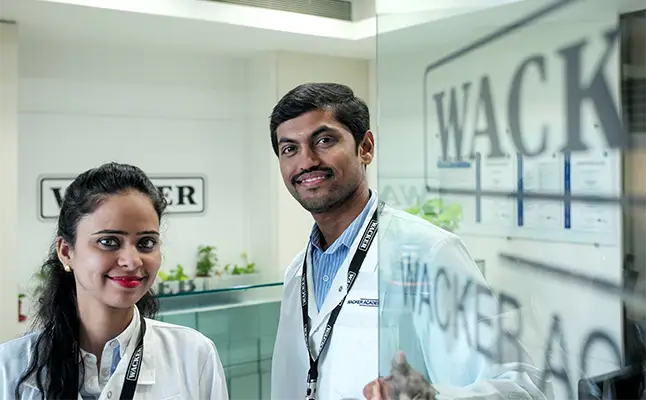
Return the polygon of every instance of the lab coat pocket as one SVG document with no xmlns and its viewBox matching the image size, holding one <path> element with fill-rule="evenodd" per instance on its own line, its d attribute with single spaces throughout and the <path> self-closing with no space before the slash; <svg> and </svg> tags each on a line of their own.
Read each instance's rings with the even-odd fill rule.
<svg viewBox="0 0 646 400">
<path fill-rule="evenodd" d="M 379 352 L 378 339 L 378 316 L 379 312 L 378 301 L 374 290 L 369 291 L 352 291 L 347 298 L 334 329 L 330 350 L 331 356 L 326 364 L 334 391 L 338 398 L 363 398 L 362 391 L 364 386 L 378 376 L 378 356 Z"/>
<path fill-rule="evenodd" d="M 352 290 L 345 300 L 342 310 L 337 321 L 337 325 L 345 327 L 373 329 L 377 331 L 379 319 L 379 301 L 377 293 L 372 290 Z"/>
<path fill-rule="evenodd" d="M 161 400 L 181 400 L 182 398 L 180 394 L 178 394 L 170 397 L 166 397 Z"/>
</svg>

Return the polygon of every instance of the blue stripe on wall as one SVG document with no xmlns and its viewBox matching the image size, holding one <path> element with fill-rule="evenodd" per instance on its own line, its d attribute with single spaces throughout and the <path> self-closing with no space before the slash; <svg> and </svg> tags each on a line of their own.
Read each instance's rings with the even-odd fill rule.
<svg viewBox="0 0 646 400">
<path fill-rule="evenodd" d="M 481 184 L 481 161 L 482 163 L 481 153 L 477 152 L 476 155 L 476 178 L 475 187 L 476 191 L 475 198 L 475 215 L 476 223 L 481 223 L 481 189 L 482 191 Z"/>
<path fill-rule="evenodd" d="M 518 193 L 517 202 L 517 222 L 518 226 L 524 226 L 524 201 L 522 195 L 524 192 L 524 177 L 523 160 L 522 156 L 519 152 L 517 155 L 517 195 Z"/>
<path fill-rule="evenodd" d="M 571 154 L 567 151 L 564 155 L 564 193 L 565 197 L 564 202 L 564 225 L 565 229 L 571 229 L 571 202 L 568 197 L 571 193 Z"/>
</svg>

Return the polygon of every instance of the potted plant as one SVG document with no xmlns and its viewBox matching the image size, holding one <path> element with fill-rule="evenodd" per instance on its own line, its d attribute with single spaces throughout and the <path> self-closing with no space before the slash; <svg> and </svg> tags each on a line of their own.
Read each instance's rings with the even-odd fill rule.
<svg viewBox="0 0 646 400">
<path fill-rule="evenodd" d="M 442 199 L 437 198 L 428 200 L 422 205 L 416 204 L 405 210 L 410 214 L 415 215 L 428 221 L 437 226 L 450 232 L 454 232 L 459 228 L 459 224 L 462 218 L 462 211 L 460 203 L 454 203 L 445 205 Z"/>
<path fill-rule="evenodd" d="M 219 259 L 215 246 L 200 245 L 198 246 L 196 270 L 195 277 L 196 275 L 196 286 L 201 290 L 208 289 L 208 283 L 214 272 L 218 275 L 222 274 L 221 270 L 217 268 Z"/>
<path fill-rule="evenodd" d="M 248 256 L 246 252 L 241 253 L 241 258 L 243 261 L 242 265 L 234 264 L 227 264 L 224 269 L 229 272 L 233 275 L 237 275 L 252 274 L 257 272 L 255 268 L 255 262 L 249 262 Z"/>
<path fill-rule="evenodd" d="M 196 277 L 208 277 L 212 276 L 212 272 L 217 265 L 218 259 L 215 246 L 210 246 L 200 245 L 198 248 L 197 258 L 196 273 Z"/>
<path fill-rule="evenodd" d="M 246 252 L 242 252 L 241 255 L 242 263 L 239 264 L 237 263 L 226 264 L 224 268 L 224 272 L 228 273 L 228 277 L 227 281 L 231 284 L 248 284 L 250 280 L 256 279 L 252 275 L 258 273 L 255 262 L 251 262 Z"/>
<path fill-rule="evenodd" d="M 176 269 L 170 270 L 168 274 L 162 271 L 158 271 L 158 277 L 160 281 L 158 285 L 158 293 L 160 294 L 169 293 L 167 292 L 175 293 L 179 291 L 180 287 L 180 282 L 189 280 L 189 276 L 185 274 L 183 266 L 180 264 L 178 264 Z"/>
</svg>

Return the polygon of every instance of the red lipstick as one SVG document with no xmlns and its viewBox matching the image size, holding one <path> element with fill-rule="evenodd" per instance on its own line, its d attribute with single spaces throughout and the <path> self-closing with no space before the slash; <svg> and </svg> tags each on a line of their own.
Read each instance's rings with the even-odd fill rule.
<svg viewBox="0 0 646 400">
<path fill-rule="evenodd" d="M 135 288 L 142 284 L 143 277 L 129 276 L 118 276 L 114 277 L 107 277 L 119 285 L 125 288 Z"/>
</svg>

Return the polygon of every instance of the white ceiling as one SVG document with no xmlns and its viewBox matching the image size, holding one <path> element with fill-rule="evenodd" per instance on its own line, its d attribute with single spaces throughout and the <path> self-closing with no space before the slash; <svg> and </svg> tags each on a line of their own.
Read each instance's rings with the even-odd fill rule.
<svg viewBox="0 0 646 400">
<path fill-rule="evenodd" d="M 0 18 L 18 21 L 21 41 L 27 45 L 34 43 L 63 42 L 68 44 L 79 43 L 110 46 L 153 47 L 190 52 L 206 52 L 214 54 L 246 55 L 263 51 L 284 50 L 371 59 L 375 57 L 377 46 L 375 35 L 378 20 L 379 33 L 388 32 L 387 36 L 379 35 L 380 54 L 385 43 L 419 43 L 420 35 L 428 36 L 434 40 L 469 40 L 485 32 L 498 28 L 547 4 L 547 0 L 476 0 L 460 0 L 461 7 L 448 8 L 444 7 L 426 12 L 380 15 L 377 19 L 369 17 L 373 0 L 353 0 L 354 6 L 361 5 L 364 20 L 356 22 L 337 21 L 316 17 L 302 17 L 305 26 L 298 27 L 295 22 L 298 15 L 287 16 L 294 21 L 282 31 L 279 20 L 265 25 L 247 26 L 181 17 L 114 10 L 107 8 L 81 6 L 67 3 L 74 1 L 98 4 L 101 0 L 0 0 Z M 585 8 L 597 12 L 619 11 L 624 12 L 644 8 L 645 0 L 580 0 L 574 3 L 592 5 Z M 180 0 L 123 0 L 120 4 L 131 5 L 168 3 Z M 585 13 L 559 13 L 558 19 L 582 20 L 592 14 Z M 307 21 L 321 23 L 307 35 Z M 400 27 L 423 23 L 435 19 L 433 24 L 404 29 Z M 116 5 L 120 0 L 103 0 L 103 4 Z M 258 26 L 273 26 L 274 29 L 264 29 Z M 203 1 L 200 7 L 211 7 Z M 196 5 L 195 1 L 183 4 Z M 491 5 L 514 4 L 495 7 Z M 264 11 L 255 9 L 256 14 Z M 228 20 L 219 15 L 220 20 Z"/>
<path fill-rule="evenodd" d="M 373 58 L 375 53 L 374 38 L 367 38 L 360 40 L 351 40 L 300 34 L 199 20 L 121 11 L 36 0 L 0 0 L 0 18 L 18 21 L 21 41 L 27 44 L 43 42 L 89 43 L 112 46 L 145 46 L 188 51 L 244 55 L 261 51 L 281 50 L 290 51 L 305 51 L 342 56 L 365 58 Z"/>
</svg>

